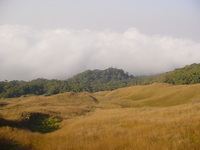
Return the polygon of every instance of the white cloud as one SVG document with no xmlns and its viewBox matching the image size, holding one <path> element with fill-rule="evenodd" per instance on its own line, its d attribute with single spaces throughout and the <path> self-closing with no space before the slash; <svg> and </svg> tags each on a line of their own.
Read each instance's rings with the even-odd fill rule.
<svg viewBox="0 0 200 150">
<path fill-rule="evenodd" d="M 131 28 L 123 33 L 119 33 L 108 30 L 103 31 L 79 30 L 75 30 L 66 28 L 51 30 L 37 30 L 30 27 L 15 25 L 4 25 L 0 27 L 0 68 L 1 72 L 0 76 L 0 80 L 8 79 L 9 80 L 30 80 L 35 78 L 42 77 L 50 79 L 54 78 L 61 79 L 66 79 L 87 69 L 104 69 L 110 67 L 115 67 L 123 69 L 131 74 L 135 75 L 152 74 L 159 73 L 171 70 L 177 67 L 181 67 L 188 64 L 195 63 L 200 63 L 200 43 L 198 43 L 188 39 L 179 39 L 167 36 L 161 36 L 157 35 L 153 36 L 149 36 L 141 33 L 135 28 Z"/>
</svg>

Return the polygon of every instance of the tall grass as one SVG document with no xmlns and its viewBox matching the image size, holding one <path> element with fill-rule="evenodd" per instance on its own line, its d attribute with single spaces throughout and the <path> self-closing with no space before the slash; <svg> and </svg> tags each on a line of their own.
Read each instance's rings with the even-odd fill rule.
<svg viewBox="0 0 200 150">
<path fill-rule="evenodd" d="M 110 92 L 102 93 L 96 93 L 91 95 L 97 99 L 99 103 L 87 103 L 86 97 L 84 93 L 85 103 L 73 105 L 73 103 L 66 102 L 69 98 L 64 96 L 69 94 L 61 95 L 63 100 L 56 100 L 57 96 L 46 98 L 40 97 L 40 101 L 36 100 L 38 97 L 24 99 L 14 99 L 8 102 L 8 105 L 0 109 L 1 116 L 8 120 L 9 119 L 14 119 L 18 120 L 17 114 L 25 110 L 34 111 L 45 111 L 40 108 L 50 111 L 50 108 L 55 108 L 48 113 L 51 115 L 57 115 L 62 117 L 67 116 L 60 125 L 60 129 L 53 132 L 44 134 L 30 131 L 9 126 L 0 126 L 0 139 L 11 139 L 16 142 L 19 146 L 35 150 L 91 150 L 136 150 L 140 149 L 165 150 L 189 150 L 194 149 L 198 150 L 200 146 L 200 103 L 198 102 L 199 94 L 198 90 L 200 85 L 177 86 L 173 86 L 165 84 L 155 84 L 148 86 L 140 86 L 125 88 Z M 72 112 L 64 110 L 73 107 L 74 114 L 77 110 L 79 113 L 72 115 L 69 114 Z M 141 98 L 135 100 L 131 99 L 136 95 Z M 10 115 L 12 114 L 16 117 L 9 117 L 8 110 L 10 111 Z M 81 100 L 81 94 L 80 94 L 76 99 Z M 149 104 L 149 107 L 144 107 L 144 104 Z M 126 104 L 127 107 L 122 107 L 122 104 Z M 30 103 L 33 102 L 32 110 Z M 129 103 L 132 107 L 128 107 Z M 90 110 L 86 112 L 82 110 Z M 90 107 L 93 108 L 91 112 Z M 58 112 L 56 114 L 52 112 Z"/>
</svg>

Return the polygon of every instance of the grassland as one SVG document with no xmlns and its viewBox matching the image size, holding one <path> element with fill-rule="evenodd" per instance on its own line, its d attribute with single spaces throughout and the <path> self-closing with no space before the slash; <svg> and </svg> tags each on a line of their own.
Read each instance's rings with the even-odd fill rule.
<svg viewBox="0 0 200 150">
<path fill-rule="evenodd" d="M 93 93 L 84 92 L 80 93 L 69 92 L 52 96 L 38 96 L 22 97 L 14 99 L 0 99 L 0 145 L 1 149 L 20 149 L 43 150 L 120 150 L 136 150 L 140 149 L 164 150 L 183 150 L 200 149 L 200 84 L 188 85 L 174 85 L 155 83 L 155 84 L 144 86 L 133 86 L 112 91 L 108 91 Z M 48 123 L 54 126 L 56 122 L 59 127 L 55 130 L 44 133 L 33 130 L 22 123 L 33 118 L 33 114 L 39 114 L 39 116 L 49 116 L 45 119 L 60 119 L 61 123 L 48 120 Z M 39 120 L 44 119 L 40 117 Z"/>
</svg>

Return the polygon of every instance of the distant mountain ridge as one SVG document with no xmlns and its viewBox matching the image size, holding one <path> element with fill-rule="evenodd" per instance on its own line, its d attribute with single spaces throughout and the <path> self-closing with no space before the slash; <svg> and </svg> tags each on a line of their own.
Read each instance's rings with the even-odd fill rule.
<svg viewBox="0 0 200 150">
<path fill-rule="evenodd" d="M 200 83 L 200 64 L 192 64 L 181 68 L 179 68 L 172 71 L 152 76 L 134 76 L 124 72 L 122 69 L 113 68 L 109 68 L 104 70 L 88 70 L 78 74 L 69 79 L 63 81 L 59 80 L 49 80 L 40 78 L 28 82 L 15 80 L 10 82 L 4 81 L 0 82 L 0 98 L 6 98 L 19 97 L 23 95 L 52 95 L 60 93 L 69 92 L 81 92 L 85 91 L 92 92 L 103 91 L 107 91 L 116 89 L 129 86 L 138 85 L 144 85 L 151 84 L 157 82 L 175 84 L 191 84 Z"/>
</svg>

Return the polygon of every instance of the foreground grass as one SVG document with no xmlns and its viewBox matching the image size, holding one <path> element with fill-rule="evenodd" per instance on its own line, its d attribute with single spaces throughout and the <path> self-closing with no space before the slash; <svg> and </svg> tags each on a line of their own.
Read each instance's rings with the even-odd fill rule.
<svg viewBox="0 0 200 150">
<path fill-rule="evenodd" d="M 137 100 L 133 101 L 130 97 L 142 92 L 139 91 L 130 93 L 131 89 L 126 89 L 116 92 L 116 91 L 104 93 L 96 93 L 92 96 L 96 97 L 95 101 L 92 101 L 90 95 L 84 93 L 84 104 L 77 103 L 80 101 L 81 97 L 78 96 L 77 99 L 70 94 L 65 94 L 73 97 L 77 104 L 67 102 L 68 96 L 61 95 L 56 98 L 49 97 L 42 99 L 40 96 L 40 101 L 36 100 L 38 98 L 33 98 L 29 101 L 21 99 L 19 100 L 15 99 L 11 100 L 7 106 L 1 108 L 0 113 L 5 119 L 19 119 L 16 115 L 25 110 L 41 112 L 43 111 L 48 112 L 50 108 L 54 108 L 48 114 L 65 118 L 60 125 L 60 129 L 53 132 L 44 134 L 9 126 L 0 126 L 0 141 L 7 141 L 7 146 L 11 145 L 14 148 L 19 149 L 48 150 L 75 150 L 79 149 L 84 150 L 105 150 L 132 150 L 136 149 L 169 150 L 173 149 L 178 150 L 184 150 L 199 149 L 200 145 L 200 104 L 198 100 L 199 93 L 194 91 L 200 87 L 196 84 L 194 87 L 186 86 L 173 86 L 162 84 L 163 85 L 158 85 L 135 87 L 130 88 L 141 88 L 144 92 L 144 99 Z M 152 105 L 156 105 L 153 102 L 160 104 L 152 99 L 164 95 L 163 91 L 166 90 L 168 98 L 176 100 L 179 102 L 182 96 L 184 101 L 180 104 L 176 102 L 164 104 L 167 106 L 145 107 L 136 107 L 133 102 L 137 102 L 141 101 L 143 105 L 147 98 L 145 92 L 150 93 L 149 97 Z M 184 100 L 185 89 L 190 90 L 188 100 Z M 132 105 L 131 107 L 122 107 L 123 101 Z M 153 89 L 159 89 L 160 95 L 153 93 Z M 180 97 L 173 92 L 177 90 L 179 91 Z M 29 109 L 29 102 L 33 104 Z M 184 93 L 181 93 L 181 88 L 183 89 Z M 162 103 L 163 99 L 169 100 L 163 96 Z M 171 96 L 169 91 L 173 91 Z M 87 98 L 91 102 L 87 103 Z M 99 103 L 95 103 L 97 99 Z M 0 142 L 0 144 L 4 143 L 6 142 Z M 8 109 L 10 113 L 9 116 Z"/>
</svg>

